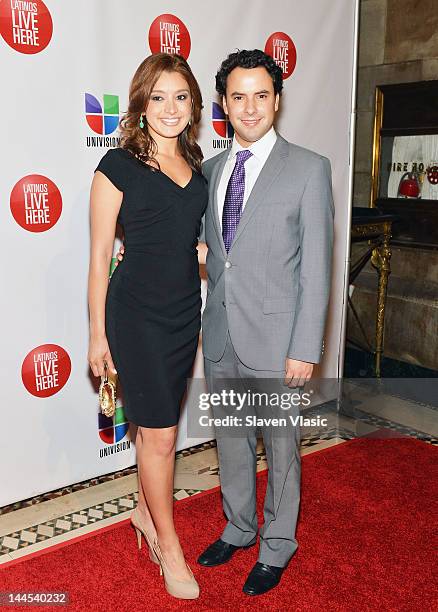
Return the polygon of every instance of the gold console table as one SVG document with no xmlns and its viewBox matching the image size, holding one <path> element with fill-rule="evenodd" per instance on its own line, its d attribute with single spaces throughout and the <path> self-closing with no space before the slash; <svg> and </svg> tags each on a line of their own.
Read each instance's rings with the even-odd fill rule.
<svg viewBox="0 0 438 612">
<path fill-rule="evenodd" d="M 378 277 L 375 340 L 375 350 L 371 346 L 349 295 L 348 303 L 370 350 L 375 354 L 375 373 L 378 378 L 381 374 L 381 360 L 383 352 L 385 311 L 388 279 L 390 272 L 391 247 L 390 242 L 391 237 L 392 223 L 397 216 L 383 213 L 375 208 L 353 207 L 351 234 L 351 243 L 367 242 L 368 247 L 365 253 L 356 261 L 350 264 L 349 283 L 352 284 L 369 260 L 377 271 Z"/>
</svg>

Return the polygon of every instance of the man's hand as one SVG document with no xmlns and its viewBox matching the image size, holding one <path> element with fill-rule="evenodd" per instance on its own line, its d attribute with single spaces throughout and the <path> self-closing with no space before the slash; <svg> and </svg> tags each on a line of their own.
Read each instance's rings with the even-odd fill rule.
<svg viewBox="0 0 438 612">
<path fill-rule="evenodd" d="M 302 387 L 311 378 L 314 365 L 315 364 L 288 358 L 286 358 L 285 367 L 285 376 L 284 383 L 290 387 Z"/>
<path fill-rule="evenodd" d="M 124 245 L 122 244 L 119 249 L 118 254 L 117 252 L 116 258 L 115 267 L 117 267 L 119 262 L 120 262 L 123 260 L 124 254 L 125 248 L 124 250 Z"/>
<path fill-rule="evenodd" d="M 208 250 L 206 243 L 202 242 L 198 242 L 197 248 L 198 254 L 198 261 L 200 265 L 206 265 L 206 258 Z"/>
</svg>

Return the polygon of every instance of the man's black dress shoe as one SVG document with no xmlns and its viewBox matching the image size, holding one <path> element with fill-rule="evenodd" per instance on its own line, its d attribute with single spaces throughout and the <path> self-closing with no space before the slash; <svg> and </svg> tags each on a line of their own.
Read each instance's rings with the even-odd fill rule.
<svg viewBox="0 0 438 612">
<path fill-rule="evenodd" d="M 267 592 L 279 584 L 283 572 L 285 568 L 268 565 L 257 562 L 251 570 L 243 587 L 243 592 L 249 595 L 259 595 Z"/>
<path fill-rule="evenodd" d="M 256 542 L 256 540 L 248 545 L 243 547 L 230 544 L 218 539 L 203 552 L 198 559 L 198 563 L 204 566 L 211 567 L 223 564 L 229 561 L 235 552 L 240 549 L 245 549 L 253 546 Z"/>
</svg>

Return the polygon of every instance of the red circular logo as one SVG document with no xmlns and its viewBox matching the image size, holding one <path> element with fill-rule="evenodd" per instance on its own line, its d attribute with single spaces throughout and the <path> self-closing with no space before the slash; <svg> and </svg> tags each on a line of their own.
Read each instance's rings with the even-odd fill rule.
<svg viewBox="0 0 438 612">
<path fill-rule="evenodd" d="M 55 344 L 46 344 L 37 347 L 28 353 L 23 362 L 21 373 L 23 383 L 29 393 L 37 397 L 48 397 L 54 395 L 64 387 L 71 373 L 71 361 L 67 352 L 61 347 Z"/>
<path fill-rule="evenodd" d="M 18 224 L 25 229 L 32 232 L 42 232 L 47 230 L 54 226 L 60 217 L 62 210 L 62 198 L 59 190 L 53 181 L 42 175 L 35 174 L 24 177 L 18 181 L 12 190 L 10 198 L 10 206 L 13 217 Z"/>
<path fill-rule="evenodd" d="M 265 46 L 265 52 L 272 57 L 283 72 L 283 78 L 286 79 L 292 75 L 296 65 L 297 55 L 296 48 L 291 38 L 283 32 L 275 32 L 267 39 Z"/>
<path fill-rule="evenodd" d="M 189 56 L 191 48 L 191 42 L 190 35 L 184 23 L 176 16 L 169 14 L 164 14 L 157 17 L 152 23 L 149 30 L 149 45 L 152 53 L 163 53 L 178 54 L 183 56 L 187 60 Z"/>
<path fill-rule="evenodd" d="M 45 4 L 40 0 L 29 1 L 17 0 L 5 0 L 0 3 L 0 32 L 6 43 L 16 51 L 26 54 L 33 54 L 38 53 L 47 47 L 51 39 L 53 31 L 53 25 L 51 16 L 49 11 Z"/>
</svg>

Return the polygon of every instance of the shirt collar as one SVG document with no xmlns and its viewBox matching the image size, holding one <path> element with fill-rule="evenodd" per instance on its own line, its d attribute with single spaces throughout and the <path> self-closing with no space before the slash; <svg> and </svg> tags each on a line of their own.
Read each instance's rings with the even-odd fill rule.
<svg viewBox="0 0 438 612">
<path fill-rule="evenodd" d="M 237 141 L 235 135 L 233 138 L 233 142 L 228 157 L 229 160 L 234 159 L 238 151 L 244 150 L 246 148 L 260 161 L 265 162 L 275 143 L 277 136 L 275 129 L 272 126 L 269 131 L 261 138 L 249 147 L 242 147 Z"/>
</svg>

